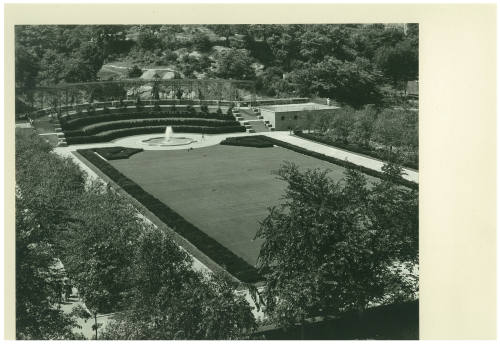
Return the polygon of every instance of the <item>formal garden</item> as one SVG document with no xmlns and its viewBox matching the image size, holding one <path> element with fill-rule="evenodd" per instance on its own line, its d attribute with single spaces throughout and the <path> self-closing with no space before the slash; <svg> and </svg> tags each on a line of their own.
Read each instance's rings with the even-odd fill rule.
<svg viewBox="0 0 500 345">
<path fill-rule="evenodd" d="M 419 76 L 412 66 L 404 74 L 397 58 L 402 55 L 414 62 L 419 27 L 411 26 L 408 32 L 378 26 L 346 25 L 304 26 L 300 25 L 166 26 L 47 26 L 43 31 L 28 25 L 16 29 L 16 95 L 19 104 L 17 116 L 30 124 L 16 129 L 16 334 L 18 339 L 189 340 L 292 339 L 418 339 L 419 186 L 417 181 L 405 178 L 403 166 L 418 170 L 418 113 L 400 93 L 402 81 Z M 315 98 L 319 102 L 334 95 L 341 111 L 318 118 L 311 127 L 289 135 L 383 161 L 379 170 L 293 143 L 271 133 L 252 133 L 238 114 L 239 97 L 236 78 L 255 88 L 251 105 Z M 189 83 L 199 99 L 161 99 L 156 86 L 171 87 Z M 172 81 L 142 80 L 144 66 L 167 64 L 176 72 Z M 69 285 L 77 291 L 81 306 L 68 312 L 61 297 Z M 119 97 L 105 97 L 93 91 L 121 85 Z M 113 77 L 133 79 L 96 80 L 132 63 L 134 67 Z M 204 85 L 220 93 L 218 99 L 202 99 Z M 137 91 L 142 84 L 154 85 L 147 100 Z M 92 335 L 82 333 L 78 325 L 82 320 L 92 323 Z M 261 120 L 251 107 L 245 107 L 251 122 Z M 222 85 L 229 85 L 228 99 L 223 99 Z M 179 147 L 170 139 L 190 139 Z M 104 314 L 110 317 L 105 324 L 97 322 Z M 64 267 L 63 273 L 53 271 L 56 265 Z M 160 144 L 154 148 L 151 139 L 157 139 Z M 56 42 L 51 49 L 45 40 Z"/>
</svg>

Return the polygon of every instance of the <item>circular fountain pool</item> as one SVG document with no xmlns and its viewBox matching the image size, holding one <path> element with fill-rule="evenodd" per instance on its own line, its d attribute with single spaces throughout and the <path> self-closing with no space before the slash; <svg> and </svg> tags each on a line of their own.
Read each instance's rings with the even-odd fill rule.
<svg viewBox="0 0 500 345">
<path fill-rule="evenodd" d="M 197 141 L 193 139 L 185 137 L 171 137 L 167 139 L 164 137 L 154 137 L 156 138 L 151 138 L 141 141 L 151 146 L 174 146 L 187 145 Z"/>
<path fill-rule="evenodd" d="M 174 146 L 187 145 L 197 141 L 193 139 L 185 137 L 173 137 L 173 131 L 171 126 L 167 126 L 163 137 L 156 137 L 147 139 L 142 141 L 142 142 L 147 144 L 151 146 Z"/>
</svg>

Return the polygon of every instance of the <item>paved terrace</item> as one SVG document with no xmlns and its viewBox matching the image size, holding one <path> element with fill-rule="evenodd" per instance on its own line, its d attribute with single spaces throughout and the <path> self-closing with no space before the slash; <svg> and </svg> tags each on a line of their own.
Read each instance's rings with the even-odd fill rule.
<svg viewBox="0 0 500 345">
<path fill-rule="evenodd" d="M 265 135 L 300 147 L 336 158 L 340 159 L 378 171 L 382 171 L 381 169 L 385 162 L 379 160 L 323 144 L 304 139 L 291 134 L 287 131 L 276 131 L 274 132 L 248 133 L 231 133 L 227 134 L 205 135 L 202 139 L 200 134 L 186 134 L 189 136 L 196 137 L 197 142 L 187 146 L 194 149 L 218 144 L 227 137 L 254 135 Z M 58 147 L 54 150 L 60 154 L 72 156 L 70 152 L 85 148 L 119 146 L 135 148 L 142 148 L 146 150 L 171 149 L 185 149 L 188 147 L 152 147 L 141 143 L 145 138 L 153 136 L 161 136 L 161 134 L 145 135 L 133 136 L 119 139 L 106 143 L 101 143 L 74 145 L 66 147 Z M 404 173 L 403 178 L 418 183 L 419 176 L 419 172 L 411 169 L 403 168 Z M 182 133 L 175 133 L 174 136 L 182 136 Z M 91 174 L 88 168 L 83 169 Z"/>
</svg>

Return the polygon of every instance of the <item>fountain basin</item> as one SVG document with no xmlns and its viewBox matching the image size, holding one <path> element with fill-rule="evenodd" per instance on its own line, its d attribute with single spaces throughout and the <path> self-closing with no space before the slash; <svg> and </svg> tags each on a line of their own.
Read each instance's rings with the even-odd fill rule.
<svg viewBox="0 0 500 345">
<path fill-rule="evenodd" d="M 163 137 L 153 137 L 155 138 L 151 138 L 144 140 L 141 141 L 145 143 L 150 146 L 176 146 L 187 145 L 196 142 L 194 139 L 185 137 L 171 137 L 167 138 Z"/>
</svg>

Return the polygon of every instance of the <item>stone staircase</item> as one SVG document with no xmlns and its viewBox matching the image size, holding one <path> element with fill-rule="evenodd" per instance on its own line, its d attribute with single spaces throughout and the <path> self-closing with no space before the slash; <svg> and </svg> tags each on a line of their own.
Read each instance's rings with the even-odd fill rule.
<svg viewBox="0 0 500 345">
<path fill-rule="evenodd" d="M 68 146 L 64 133 L 62 130 L 59 120 L 57 117 L 54 117 L 53 124 L 54 122 L 54 129 L 57 134 L 58 140 L 58 146 Z"/>
<path fill-rule="evenodd" d="M 270 121 L 264 121 L 262 116 L 246 110 L 241 111 L 237 108 L 233 109 L 233 114 L 235 117 L 236 121 L 240 122 L 240 124 L 246 128 L 247 133 L 267 132 L 271 130 L 274 130 L 269 122 Z"/>
</svg>

